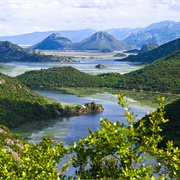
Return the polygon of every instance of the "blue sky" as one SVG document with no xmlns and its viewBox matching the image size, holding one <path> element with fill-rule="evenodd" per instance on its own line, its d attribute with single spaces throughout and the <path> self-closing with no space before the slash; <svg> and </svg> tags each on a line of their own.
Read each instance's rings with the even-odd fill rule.
<svg viewBox="0 0 180 180">
<path fill-rule="evenodd" d="M 61 30 L 74 30 L 90 28 L 98 31 L 103 30 L 114 28 L 123 28 L 127 27 L 131 28 L 140 27 L 145 27 L 153 23 L 166 20 L 172 20 L 178 22 L 180 21 L 180 0 L 0 0 L 0 36 L 15 35 L 38 31 Z"/>
</svg>

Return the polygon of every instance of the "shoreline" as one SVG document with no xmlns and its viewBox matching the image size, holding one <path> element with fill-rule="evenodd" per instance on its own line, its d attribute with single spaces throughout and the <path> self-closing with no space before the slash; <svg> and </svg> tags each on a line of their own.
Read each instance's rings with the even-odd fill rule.
<svg viewBox="0 0 180 180">
<path fill-rule="evenodd" d="M 105 60 L 110 59 L 116 59 L 114 60 L 125 58 L 123 57 L 115 57 L 113 56 L 117 54 L 118 53 L 120 52 L 108 52 L 106 53 L 94 51 L 63 51 L 47 50 L 42 50 L 42 52 L 46 55 L 64 56 L 71 57 L 75 59 L 82 59 L 80 60 L 87 59 L 85 60 L 90 59 L 101 59 Z M 126 55 L 125 57 L 127 57 Z"/>
</svg>

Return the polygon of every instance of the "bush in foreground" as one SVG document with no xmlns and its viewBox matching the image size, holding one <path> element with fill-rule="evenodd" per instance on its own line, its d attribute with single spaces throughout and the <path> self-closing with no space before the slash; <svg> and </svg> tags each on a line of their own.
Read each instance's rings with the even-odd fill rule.
<svg viewBox="0 0 180 180">
<path fill-rule="evenodd" d="M 39 145 L 26 143 L 22 147 L 21 151 L 15 159 L 15 153 L 4 148 L 3 144 L 1 142 L 0 157 L 0 177 L 3 179 L 15 179 L 19 178 L 24 179 L 99 179 L 174 179 L 180 179 L 180 150 L 174 147 L 172 141 L 168 141 L 165 148 L 159 148 L 158 144 L 162 141 L 160 124 L 164 123 L 167 121 L 164 117 L 163 98 L 159 98 L 159 107 L 156 111 L 151 113 L 149 117 L 150 125 L 146 126 L 144 121 L 142 121 L 135 127 L 135 116 L 127 106 L 127 102 L 123 100 L 123 95 L 117 94 L 119 100 L 119 104 L 124 107 L 126 119 L 128 124 L 128 127 L 118 122 L 114 123 L 106 119 L 104 120 L 100 120 L 101 128 L 94 132 L 89 131 L 89 135 L 77 142 L 74 142 L 73 146 L 65 148 L 61 142 L 53 146 L 51 138 L 46 137 Z M 62 166 L 61 172 L 57 172 L 56 166 L 65 154 L 71 154 L 71 160 Z M 144 163 L 144 154 L 149 153 L 156 158 L 157 164 L 148 165 Z M 71 164 L 77 169 L 75 172 L 73 177 L 68 177 L 64 175 L 67 168 Z"/>
</svg>

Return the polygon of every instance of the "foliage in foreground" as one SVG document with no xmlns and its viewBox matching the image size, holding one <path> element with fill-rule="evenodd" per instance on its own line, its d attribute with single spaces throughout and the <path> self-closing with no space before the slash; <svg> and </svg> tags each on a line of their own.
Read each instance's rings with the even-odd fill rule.
<svg viewBox="0 0 180 180">
<path fill-rule="evenodd" d="M 78 179 L 140 179 L 180 179 L 180 150 L 174 147 L 172 141 L 168 141 L 165 149 L 157 148 L 162 139 L 160 135 L 161 129 L 159 125 L 168 121 L 164 117 L 163 98 L 159 98 L 159 107 L 156 111 L 151 113 L 149 117 L 150 125 L 146 126 L 143 120 L 138 126 L 135 126 L 135 116 L 127 106 L 127 102 L 123 100 L 123 95 L 118 94 L 119 104 L 124 107 L 125 111 L 126 120 L 129 125 L 127 126 L 118 122 L 114 123 L 106 119 L 101 121 L 101 128 L 94 132 L 89 131 L 89 135 L 77 142 L 74 142 L 73 146 L 65 148 L 61 142 L 53 146 L 51 138 L 46 137 L 39 145 L 25 143 L 21 148 L 20 154 L 14 158 L 13 151 L 4 148 L 3 143 L 0 143 L 0 162 L 1 160 L 0 169 L 0 175 L 1 179 L 15 179 L 19 178 L 24 179 Z M 71 154 L 71 160 L 62 166 L 61 172 L 57 172 L 56 166 L 65 154 Z M 157 158 L 157 164 L 145 164 L 144 159 L 144 154 L 150 154 Z M 63 175 L 70 164 L 71 164 L 77 169 L 73 177 L 68 177 Z M 0 133 L 5 133 L 2 129 Z"/>
</svg>

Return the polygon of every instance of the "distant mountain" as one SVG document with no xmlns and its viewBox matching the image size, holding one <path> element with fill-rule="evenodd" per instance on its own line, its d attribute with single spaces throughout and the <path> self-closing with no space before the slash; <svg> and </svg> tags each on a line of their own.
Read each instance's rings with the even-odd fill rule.
<svg viewBox="0 0 180 180">
<path fill-rule="evenodd" d="M 142 28 L 134 28 L 136 29 L 130 28 L 121 28 L 119 29 L 110 29 L 104 30 L 107 32 L 116 38 L 116 39 L 121 40 L 122 40 L 129 36 L 130 34 L 139 32 Z"/>
<path fill-rule="evenodd" d="M 48 50 L 62 50 L 71 49 L 73 45 L 73 43 L 68 39 L 62 36 L 58 33 L 54 33 L 52 34 L 39 43 L 35 45 L 29 47 L 28 49 L 33 49 Z"/>
<path fill-rule="evenodd" d="M 120 60 L 123 61 L 140 62 L 147 63 L 152 62 L 160 58 L 162 58 L 168 55 L 169 54 L 173 53 L 179 50 L 180 50 L 180 38 L 175 40 L 174 40 L 160 46 L 159 47 L 147 52 L 139 54 L 140 55 L 131 55 L 126 58 Z"/>
<path fill-rule="evenodd" d="M 150 42 L 151 43 L 148 43 L 142 46 L 142 48 L 140 50 L 136 49 L 126 51 L 123 53 L 137 53 L 138 54 L 147 52 L 152 50 L 158 47 L 158 45 L 154 43 Z"/>
<path fill-rule="evenodd" d="M 73 30 L 55 31 L 37 32 L 29 33 L 20 35 L 12 36 L 4 36 L 0 37 L 0 41 L 9 41 L 16 44 L 25 46 L 28 45 L 28 46 L 36 44 L 40 42 L 53 33 L 58 33 L 67 38 L 71 40 L 69 41 L 75 42 L 79 42 L 85 38 L 89 36 L 90 36 L 96 32 L 95 30 L 89 29 L 84 29 L 80 30 Z"/>
<path fill-rule="evenodd" d="M 139 52 L 140 53 L 142 53 L 150 51 L 158 47 L 158 45 L 154 43 L 150 42 L 146 44 L 142 46 L 142 47 Z"/>
<path fill-rule="evenodd" d="M 55 61 L 74 61 L 69 57 L 61 57 L 49 55 L 45 55 L 43 54 L 39 51 L 35 51 L 24 49 L 21 47 L 17 45 L 7 41 L 0 41 L 0 62 L 9 62 L 13 61 L 26 62 L 38 62 Z"/>
<path fill-rule="evenodd" d="M 128 44 L 136 45 L 140 47 L 145 44 L 152 42 L 161 45 L 168 42 L 178 38 L 180 38 L 180 22 L 176 22 L 167 20 L 168 21 L 163 21 L 151 24 L 148 26 L 144 28 L 139 27 L 137 28 L 126 28 L 110 29 L 104 30 L 107 32 L 117 39 L 122 41 Z M 97 32 L 98 31 L 96 31 L 92 29 L 83 29 L 79 30 L 70 30 L 54 31 L 36 32 L 19 35 L 13 36 L 4 36 L 0 37 L 0 41 L 9 41 L 13 43 L 18 44 L 24 47 L 27 45 L 32 45 L 36 44 L 40 42 L 53 33 L 58 33 L 67 38 L 74 43 L 78 43 L 84 39 L 92 35 Z"/>
<path fill-rule="evenodd" d="M 180 38 L 180 22 L 168 21 L 164 21 L 162 22 L 156 23 L 149 26 L 136 33 L 134 33 L 134 32 L 123 40 L 123 42 L 130 44 L 136 45 L 140 47 L 145 44 L 152 42 L 156 44 L 161 45 L 173 40 Z"/>
<path fill-rule="evenodd" d="M 147 32 L 147 30 L 156 29 L 154 28 L 159 29 L 166 28 L 168 26 L 173 26 L 173 25 L 178 23 L 174 21 L 166 20 L 167 21 L 163 21 L 151 24 L 145 28 L 144 28 Z"/>
<path fill-rule="evenodd" d="M 135 46 L 129 45 L 118 40 L 108 33 L 106 32 L 100 31 L 83 40 L 79 43 L 76 44 L 75 47 L 78 50 L 101 50 L 101 51 L 105 49 L 114 50 L 124 50 L 131 49 L 135 48 Z"/>
</svg>

